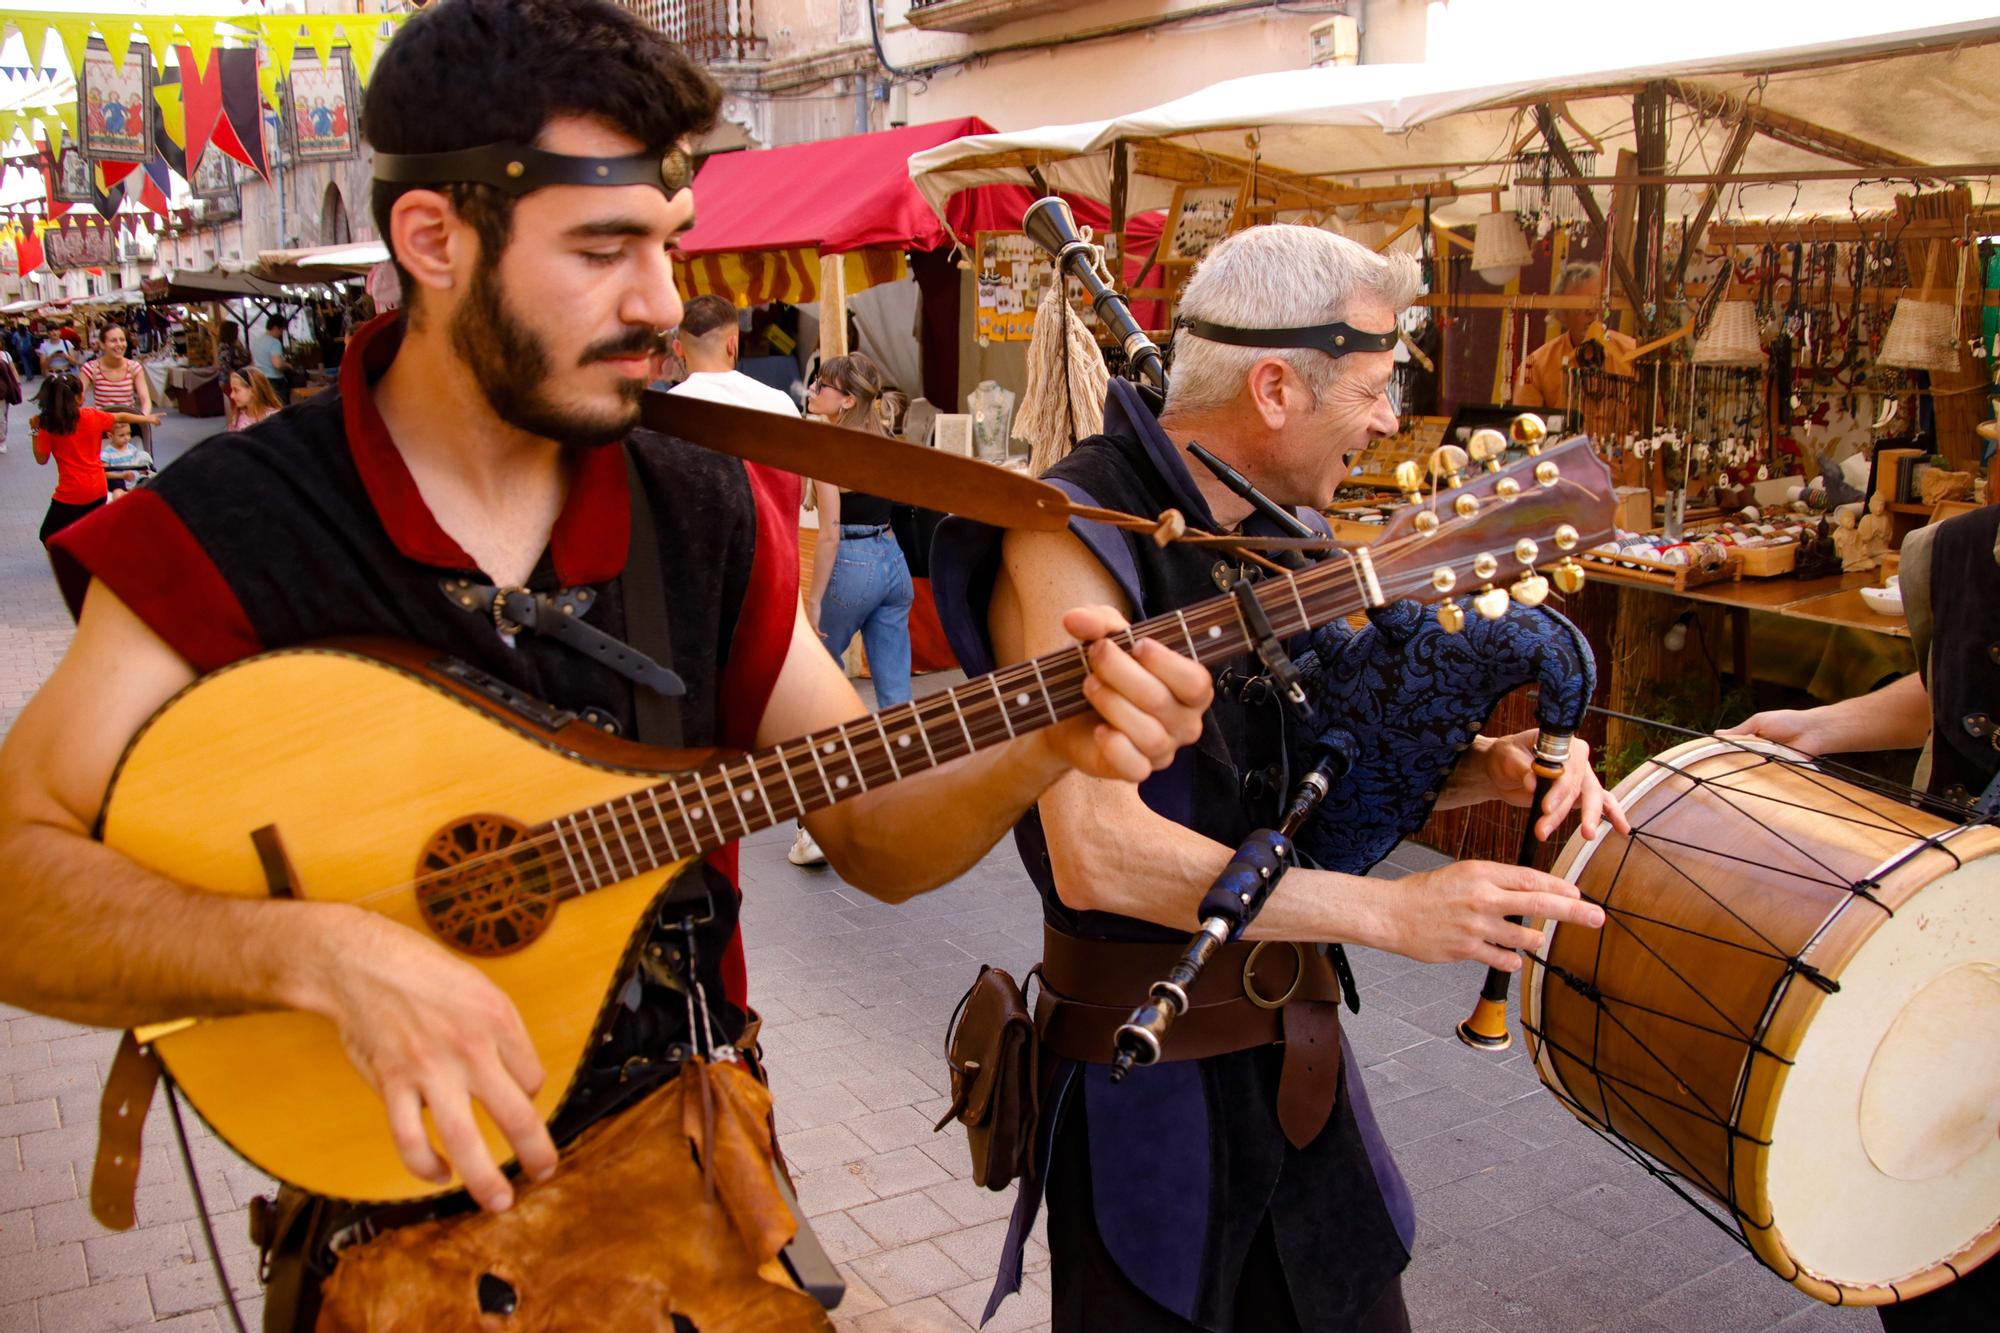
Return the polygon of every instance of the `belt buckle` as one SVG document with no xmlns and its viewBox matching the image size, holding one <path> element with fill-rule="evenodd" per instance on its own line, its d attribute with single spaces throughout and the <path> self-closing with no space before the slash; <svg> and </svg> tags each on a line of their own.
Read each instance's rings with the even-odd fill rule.
<svg viewBox="0 0 2000 1333">
<path fill-rule="evenodd" d="M 1244 963 L 1242 983 L 1245 997 L 1261 1009 L 1274 1010 L 1284 1007 L 1295 995 L 1303 980 L 1305 952 L 1297 941 L 1261 941 L 1254 945 Z M 1253 981 L 1255 964 L 1264 950 L 1272 944 L 1286 945 L 1292 949 L 1296 966 L 1294 977 L 1283 994 L 1274 999 L 1267 998 L 1259 992 Z"/>
</svg>

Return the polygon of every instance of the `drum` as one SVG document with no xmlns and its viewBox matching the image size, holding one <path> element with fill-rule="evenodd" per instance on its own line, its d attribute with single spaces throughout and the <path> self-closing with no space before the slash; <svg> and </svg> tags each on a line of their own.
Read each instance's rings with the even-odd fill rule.
<svg viewBox="0 0 2000 1333">
<path fill-rule="evenodd" d="M 1554 925 L 1543 957 L 1526 965 L 1521 1017 L 1541 1079 L 1580 1118 L 1725 1207 L 1760 1260 L 1804 1291 L 1832 1304 L 1883 1304 L 1925 1293 L 1994 1255 L 2000 1240 L 2000 828 L 1954 824 L 1762 743 L 1703 738 L 1660 754 L 1616 788 L 1635 833 L 1569 841 L 1553 869 L 1607 911 L 1601 931 Z"/>
</svg>

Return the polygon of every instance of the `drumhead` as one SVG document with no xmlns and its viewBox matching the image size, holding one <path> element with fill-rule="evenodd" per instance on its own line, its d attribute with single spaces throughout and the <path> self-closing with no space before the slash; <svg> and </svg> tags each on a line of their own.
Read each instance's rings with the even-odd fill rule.
<svg viewBox="0 0 2000 1333">
<path fill-rule="evenodd" d="M 1931 884 L 1873 931 L 1859 953 L 1840 971 L 1840 992 L 1825 997 L 1804 1034 L 1775 1109 L 1767 1158 L 1768 1200 L 1777 1237 L 1802 1269 L 1826 1281 L 1848 1286 L 1887 1286 L 1916 1277 L 1953 1255 L 1964 1268 L 1970 1251 L 2000 1223 L 2000 856 L 1969 862 Z"/>
</svg>

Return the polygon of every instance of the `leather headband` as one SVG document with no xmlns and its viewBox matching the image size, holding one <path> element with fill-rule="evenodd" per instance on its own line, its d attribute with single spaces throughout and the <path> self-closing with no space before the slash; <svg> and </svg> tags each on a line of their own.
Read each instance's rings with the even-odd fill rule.
<svg viewBox="0 0 2000 1333">
<path fill-rule="evenodd" d="M 1398 328 L 1382 333 L 1367 332 L 1339 322 L 1313 326 L 1273 329 L 1246 329 L 1184 317 L 1178 322 L 1180 327 L 1200 338 L 1229 345 L 1268 348 L 1297 348 L 1317 350 L 1334 357 L 1360 352 L 1385 352 L 1395 349 L 1400 336 Z"/>
<path fill-rule="evenodd" d="M 693 160 L 683 145 L 676 145 L 661 157 L 643 154 L 620 157 L 592 157 L 561 154 L 526 145 L 503 143 L 439 153 L 401 154 L 376 153 L 373 178 L 384 182 L 422 186 L 456 183 L 487 184 L 516 198 L 555 185 L 613 186 L 651 185 L 671 199 L 687 187 L 693 176 Z"/>
</svg>

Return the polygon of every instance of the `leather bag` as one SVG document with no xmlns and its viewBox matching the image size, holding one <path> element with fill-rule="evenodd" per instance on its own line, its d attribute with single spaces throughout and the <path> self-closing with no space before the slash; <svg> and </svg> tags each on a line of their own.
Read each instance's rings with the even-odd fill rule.
<svg viewBox="0 0 2000 1333">
<path fill-rule="evenodd" d="M 546 1182 L 519 1185 L 516 1203 L 503 1213 L 471 1212 L 398 1228 L 343 1251 L 324 1291 L 318 1333 L 455 1333 L 460 1330 L 554 1333 L 582 1328 L 669 1332 L 692 1326 L 706 1333 L 828 1333 L 832 1325 L 819 1303 L 790 1280 L 778 1255 L 797 1227 L 774 1179 L 769 1093 L 740 1063 L 691 1059 L 676 1077 L 629 1109 L 592 1125 L 564 1152 L 558 1173 Z"/>
<path fill-rule="evenodd" d="M 983 964 L 978 976 L 960 1002 L 946 1038 L 953 1103 L 934 1128 L 939 1129 L 954 1118 L 966 1127 L 975 1184 L 997 1191 L 1034 1172 L 1034 1150 L 1040 1095 L 1039 1044 L 1032 1015 L 1020 987 L 1008 972 Z"/>
</svg>

